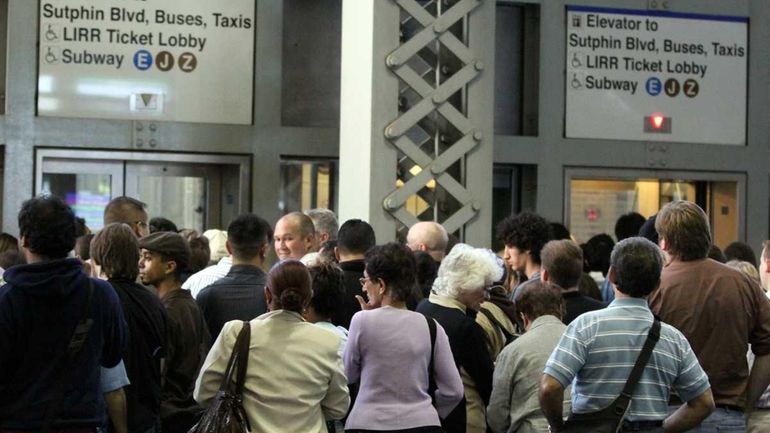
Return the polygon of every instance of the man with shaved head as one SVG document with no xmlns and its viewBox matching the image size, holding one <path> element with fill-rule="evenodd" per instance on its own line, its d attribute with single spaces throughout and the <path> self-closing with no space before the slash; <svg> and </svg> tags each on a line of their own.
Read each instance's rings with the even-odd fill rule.
<svg viewBox="0 0 770 433">
<path fill-rule="evenodd" d="M 105 208 L 103 220 L 105 226 L 112 223 L 124 223 L 130 226 L 139 239 L 149 234 L 149 224 L 148 226 L 149 217 L 145 203 L 130 197 L 125 196 L 121 196 L 112 199 Z"/>
<path fill-rule="evenodd" d="M 300 212 L 292 212 L 282 217 L 276 224 L 273 237 L 274 241 L 274 247 L 276 254 L 280 260 L 290 259 L 295 259 L 300 260 L 308 253 L 315 251 L 315 231 L 313 222 L 310 217 Z"/>
<path fill-rule="evenodd" d="M 440 263 L 443 260 L 448 242 L 448 235 L 443 226 L 435 222 L 429 221 L 423 221 L 415 224 L 409 229 L 406 240 L 407 246 L 413 251 L 423 251 L 428 253 L 435 261 Z"/>
</svg>

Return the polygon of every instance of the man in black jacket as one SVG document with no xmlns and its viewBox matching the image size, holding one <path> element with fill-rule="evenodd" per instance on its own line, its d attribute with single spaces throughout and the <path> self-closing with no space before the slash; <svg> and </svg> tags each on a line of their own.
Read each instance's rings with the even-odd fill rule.
<svg viewBox="0 0 770 433">
<path fill-rule="evenodd" d="M 113 367 L 119 363 L 126 339 L 125 322 L 118 298 L 109 284 L 87 277 L 79 260 L 67 257 L 75 244 L 75 217 L 70 207 L 56 197 L 41 197 L 25 201 L 19 214 L 20 244 L 28 264 L 15 266 L 4 273 L 6 284 L 0 288 L 0 430 L 40 431 L 49 410 L 53 409 L 50 428 L 55 431 L 92 431 L 101 426 L 104 415 L 104 406 L 99 385 L 99 366 Z M 68 347 L 78 327 L 83 331 L 84 343 L 71 360 L 68 356 Z M 91 321 L 90 327 L 84 317 Z"/>
<path fill-rule="evenodd" d="M 124 388 L 127 413 L 126 420 L 129 433 L 139 433 L 154 432 L 160 421 L 161 381 L 161 362 L 166 346 L 166 315 L 163 306 L 155 294 L 145 287 L 135 282 L 138 275 L 139 248 L 136 236 L 128 225 L 120 223 L 113 223 L 106 226 L 96 234 L 92 242 L 91 256 L 101 273 L 113 287 L 118 295 L 129 327 L 129 343 L 122 354 L 130 384 Z"/>
<path fill-rule="evenodd" d="M 272 232 L 270 225 L 263 219 L 251 213 L 241 215 L 231 222 L 227 229 L 228 235 L 226 249 L 232 258 L 233 264 L 226 276 L 200 291 L 196 299 L 199 307 L 204 316 L 211 334 L 212 341 L 216 339 L 225 323 L 232 320 L 251 320 L 267 312 L 264 290 L 267 276 L 262 269 Z"/>
<path fill-rule="evenodd" d="M 352 219 L 345 222 L 339 229 L 335 254 L 344 273 L 344 279 L 345 295 L 343 304 L 332 318 L 334 324 L 348 329 L 353 315 L 361 309 L 355 295 L 362 295 L 362 287 L 359 279 L 363 277 L 364 266 L 364 253 L 376 244 L 374 229 L 366 222 L 359 219 Z"/>
</svg>

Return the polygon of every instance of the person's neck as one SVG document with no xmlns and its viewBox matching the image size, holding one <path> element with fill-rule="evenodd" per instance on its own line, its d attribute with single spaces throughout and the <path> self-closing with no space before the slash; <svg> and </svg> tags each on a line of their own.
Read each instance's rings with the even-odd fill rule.
<svg viewBox="0 0 770 433">
<path fill-rule="evenodd" d="M 531 279 L 534 274 L 540 272 L 541 268 L 541 266 L 540 265 L 530 261 L 527 261 L 526 265 L 525 266 L 525 274 L 529 280 L 530 279 Z"/>
<path fill-rule="evenodd" d="M 32 252 L 28 249 L 24 248 L 24 254 L 27 265 L 28 264 L 40 263 L 55 260 L 50 258 L 39 255 Z"/>
<path fill-rule="evenodd" d="M 406 309 L 406 302 L 397 300 L 394 299 L 389 296 L 385 295 L 382 300 L 381 303 L 382 306 L 389 306 L 393 308 L 402 309 Z"/>
<path fill-rule="evenodd" d="M 179 281 L 175 279 L 169 278 L 162 281 L 154 285 L 157 291 L 158 297 L 162 299 L 172 292 L 181 289 L 181 285 Z"/>
<path fill-rule="evenodd" d="M 250 260 L 244 259 L 240 259 L 231 255 L 232 265 L 247 265 L 254 266 L 258 268 L 262 269 L 264 262 L 262 258 L 258 256 Z"/>
<path fill-rule="evenodd" d="M 353 261 L 356 260 L 361 260 L 365 259 L 364 254 L 348 254 L 340 253 L 339 256 L 339 261 L 340 263 Z"/>
</svg>

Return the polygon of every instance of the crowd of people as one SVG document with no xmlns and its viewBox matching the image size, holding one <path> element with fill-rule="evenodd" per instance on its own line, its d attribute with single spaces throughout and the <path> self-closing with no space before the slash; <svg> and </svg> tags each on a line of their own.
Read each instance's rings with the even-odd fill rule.
<svg viewBox="0 0 770 433">
<path fill-rule="evenodd" d="M 356 218 L 339 224 L 332 210 L 318 209 L 286 214 L 273 224 L 250 212 L 238 216 L 225 228 L 198 233 L 151 214 L 144 203 L 129 197 L 115 197 L 104 210 L 104 226 L 94 234 L 60 198 L 47 196 L 26 200 L 18 215 L 19 238 L 0 234 L 0 267 L 4 269 L 0 291 L 0 433 L 47 432 L 183 433 L 191 430 L 219 393 L 243 328 L 248 328 L 248 353 L 241 401 L 252 432 L 536 433 L 568 431 L 580 420 L 625 401 L 618 432 L 768 432 L 770 425 L 770 241 L 763 245 L 759 263 L 749 246 L 736 241 L 722 252 L 712 242 L 708 218 L 701 208 L 687 201 L 671 201 L 650 219 L 631 213 L 618 219 L 614 237 L 602 233 L 579 245 L 564 226 L 529 211 L 511 215 L 496 227 L 504 248 L 500 253 L 457 242 L 437 222 L 420 222 L 410 227 L 404 243 L 377 243 L 372 226 Z M 625 388 L 640 357 L 642 369 L 630 393 Z"/>
</svg>

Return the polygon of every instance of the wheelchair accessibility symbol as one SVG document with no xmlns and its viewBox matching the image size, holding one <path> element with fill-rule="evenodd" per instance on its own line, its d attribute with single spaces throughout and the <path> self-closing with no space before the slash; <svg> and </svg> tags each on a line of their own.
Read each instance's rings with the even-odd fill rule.
<svg viewBox="0 0 770 433">
<path fill-rule="evenodd" d="M 46 52 L 44 56 L 45 61 L 49 64 L 55 64 L 59 62 L 59 58 L 54 48 L 49 46 L 46 51 Z"/>
</svg>

